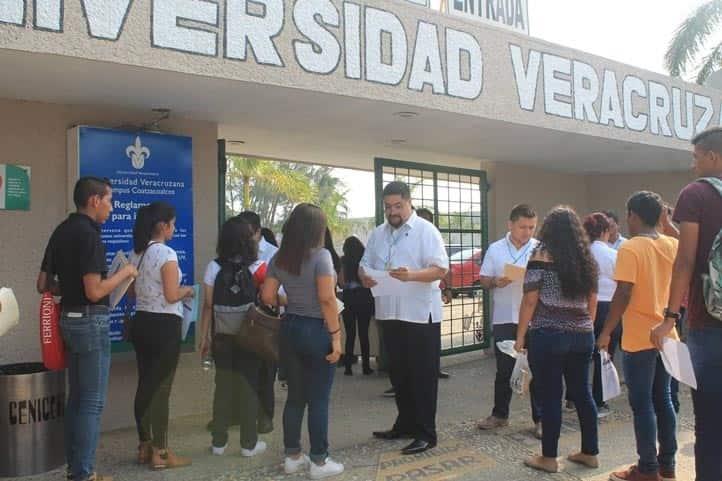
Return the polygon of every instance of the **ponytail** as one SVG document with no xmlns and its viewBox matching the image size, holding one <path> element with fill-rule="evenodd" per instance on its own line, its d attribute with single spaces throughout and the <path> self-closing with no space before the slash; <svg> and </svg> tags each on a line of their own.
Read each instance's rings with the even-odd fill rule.
<svg viewBox="0 0 722 481">
<path fill-rule="evenodd" d="M 175 208 L 170 204 L 163 202 L 154 202 L 138 209 L 136 220 L 133 230 L 133 245 L 135 253 L 139 254 L 145 251 L 155 232 L 159 223 L 170 223 L 176 216 Z"/>
</svg>

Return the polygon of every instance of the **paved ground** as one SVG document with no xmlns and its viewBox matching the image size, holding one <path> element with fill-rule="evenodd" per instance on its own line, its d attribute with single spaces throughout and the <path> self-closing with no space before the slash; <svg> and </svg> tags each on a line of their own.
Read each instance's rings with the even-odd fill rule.
<svg viewBox="0 0 722 481">
<path fill-rule="evenodd" d="M 371 430 L 391 427 L 395 410 L 393 400 L 381 397 L 381 392 L 388 387 L 387 379 L 376 375 L 347 377 L 339 370 L 335 381 L 331 411 L 330 440 L 333 457 L 346 465 L 346 473 L 336 479 L 346 481 L 442 481 L 492 480 L 497 481 L 566 480 L 605 481 L 609 471 L 634 463 L 636 459 L 630 411 L 625 396 L 612 403 L 614 413 L 600 423 L 601 468 L 597 470 L 583 469 L 567 463 L 561 474 L 547 475 L 525 468 L 521 461 L 527 456 L 540 451 L 540 442 L 530 435 L 528 399 L 514 399 L 511 426 L 497 433 L 483 433 L 474 428 L 474 420 L 488 414 L 493 396 L 494 360 L 477 353 L 443 360 L 452 378 L 440 382 L 439 417 L 440 445 L 434 450 L 415 457 L 405 457 L 398 454 L 403 442 L 382 442 L 371 438 Z M 134 430 L 128 429 L 103 434 L 98 455 L 100 471 L 111 474 L 119 481 L 143 480 L 158 481 L 253 481 L 274 480 L 293 481 L 305 479 L 304 475 L 286 476 L 281 471 L 282 442 L 278 417 L 276 432 L 262 437 L 269 443 L 269 451 L 255 458 L 240 458 L 236 429 L 231 436 L 231 444 L 225 457 L 211 457 L 208 452 L 210 437 L 204 430 L 209 414 L 172 420 L 171 445 L 179 452 L 193 458 L 193 467 L 165 472 L 152 472 L 133 464 L 136 441 Z M 682 394 L 682 413 L 679 425 L 678 481 L 693 481 L 693 425 L 689 392 L 685 389 Z M 566 412 L 559 454 L 567 454 L 578 448 L 580 442 L 576 414 Z M 62 472 L 58 470 L 39 476 L 20 478 L 26 481 L 61 480 Z M 278 390 L 277 409 L 281 413 L 285 392 Z"/>
</svg>

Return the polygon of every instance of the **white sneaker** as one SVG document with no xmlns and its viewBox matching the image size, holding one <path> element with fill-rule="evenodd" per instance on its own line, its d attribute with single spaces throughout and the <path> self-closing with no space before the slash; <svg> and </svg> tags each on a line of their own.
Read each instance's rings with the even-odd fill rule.
<svg viewBox="0 0 722 481">
<path fill-rule="evenodd" d="M 262 453 L 267 450 L 267 445 L 264 441 L 258 440 L 254 448 L 249 450 L 242 448 L 241 451 L 241 456 L 246 457 L 252 457 Z"/>
<path fill-rule="evenodd" d="M 327 457 L 324 465 L 318 465 L 312 461 L 310 471 L 310 478 L 316 480 L 338 475 L 344 472 L 344 465 L 340 463 L 334 461 L 329 457 Z"/>
<path fill-rule="evenodd" d="M 228 447 L 228 443 L 225 444 L 225 445 L 221 447 L 211 446 L 211 449 L 212 455 L 216 456 L 220 456 L 224 455 L 224 453 L 227 447 Z"/>
<path fill-rule="evenodd" d="M 284 472 L 287 474 L 293 474 L 298 472 L 306 468 L 310 462 L 309 456 L 302 454 L 299 458 L 295 459 L 290 457 L 286 457 L 284 461 Z"/>
</svg>

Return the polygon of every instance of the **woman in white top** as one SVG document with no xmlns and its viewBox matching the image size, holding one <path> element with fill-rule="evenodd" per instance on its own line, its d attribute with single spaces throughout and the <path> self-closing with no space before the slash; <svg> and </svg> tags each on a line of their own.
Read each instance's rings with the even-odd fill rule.
<svg viewBox="0 0 722 481">
<path fill-rule="evenodd" d="M 169 396 L 180 353 L 183 307 L 182 300 L 194 295 L 193 287 L 180 286 L 181 273 L 176 252 L 165 243 L 174 237 L 176 215 L 174 207 L 164 202 L 155 202 L 138 210 L 133 232 L 134 251 L 130 259 L 139 272 L 133 288 L 136 301 L 136 313 L 130 335 L 136 354 L 138 374 L 138 383 L 134 407 L 139 440 L 138 464 L 150 464 L 151 469 L 161 469 L 181 467 L 191 465 L 191 460 L 176 455 L 168 449 Z"/>
<path fill-rule="evenodd" d="M 614 274 L 616 263 L 617 251 L 608 245 L 612 226 L 610 221 L 604 213 L 593 213 L 584 218 L 584 227 L 591 241 L 591 252 L 599 267 L 598 294 L 597 314 L 595 320 L 595 339 L 601 332 L 608 314 L 612 298 L 616 289 L 616 283 L 614 279 Z M 601 359 L 599 351 L 595 350 L 594 356 L 593 397 L 597 406 L 599 416 L 603 417 L 609 414 L 609 408 L 603 400 L 601 378 Z M 615 349 L 621 336 L 621 328 L 617 327 L 613 335 L 609 348 L 610 359 L 614 355 Z"/>
</svg>

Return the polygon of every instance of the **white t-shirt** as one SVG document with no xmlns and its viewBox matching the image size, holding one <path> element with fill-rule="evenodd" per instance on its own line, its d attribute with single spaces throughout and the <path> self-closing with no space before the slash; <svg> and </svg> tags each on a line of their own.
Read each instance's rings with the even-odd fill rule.
<svg viewBox="0 0 722 481">
<path fill-rule="evenodd" d="M 434 225 L 421 218 L 414 212 L 404 225 L 395 230 L 387 222 L 373 230 L 368 241 L 360 266 L 377 270 L 387 270 L 399 267 L 406 267 L 410 270 L 417 270 L 435 266 L 447 269 L 449 261 L 441 235 Z M 414 298 L 393 296 L 385 296 L 375 297 L 375 318 L 382 320 L 398 320 L 417 323 L 428 323 L 430 315 L 432 322 L 441 322 L 443 316 L 439 286 L 439 281 L 426 283 L 414 282 Z"/>
<path fill-rule="evenodd" d="M 173 249 L 162 243 L 154 243 L 145 250 L 145 255 L 132 252 L 130 260 L 137 268 L 139 261 L 143 257 L 138 276 L 135 281 L 134 287 L 136 298 L 136 309 L 147 312 L 171 314 L 183 317 L 183 302 L 168 303 L 164 295 L 161 269 L 168 262 L 178 262 L 177 254 Z M 182 270 L 178 266 L 178 274 L 179 284 L 182 277 Z"/>
<path fill-rule="evenodd" d="M 597 240 L 592 243 L 591 248 L 591 252 L 597 263 L 599 268 L 598 295 L 599 302 L 611 302 L 613 296 L 616 289 L 617 284 L 614 280 L 614 274 L 617 256 L 617 251 L 604 242 Z"/>
<path fill-rule="evenodd" d="M 534 250 L 538 244 L 537 240 L 533 238 L 526 244 L 517 249 L 512 242 L 508 232 L 505 237 L 491 244 L 486 251 L 480 271 L 480 275 L 486 277 L 503 277 L 505 265 L 510 264 L 525 268 Z M 516 281 L 503 288 L 496 288 L 491 291 L 493 308 L 492 315 L 492 324 L 496 325 L 513 323 L 518 324 L 519 311 L 523 294 L 523 281 Z"/>
</svg>

